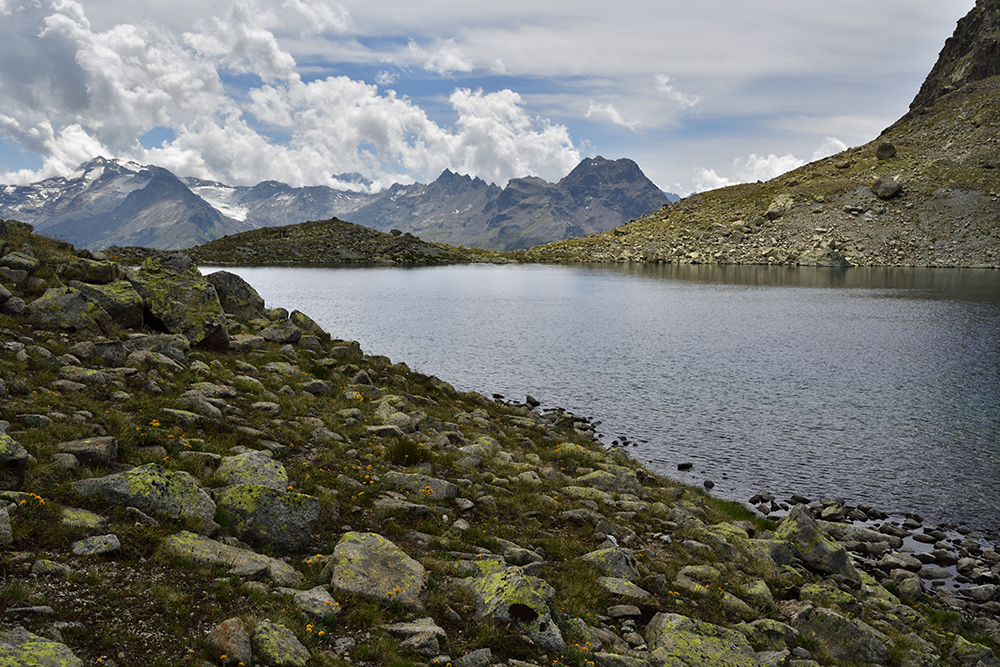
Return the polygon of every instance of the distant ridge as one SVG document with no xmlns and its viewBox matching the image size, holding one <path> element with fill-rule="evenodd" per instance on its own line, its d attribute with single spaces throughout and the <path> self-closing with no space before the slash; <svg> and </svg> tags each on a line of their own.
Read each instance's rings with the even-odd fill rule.
<svg viewBox="0 0 1000 667">
<path fill-rule="evenodd" d="M 296 188 L 276 181 L 266 181 L 253 186 L 234 186 L 193 178 L 179 178 L 164 168 L 99 157 L 83 165 L 70 177 L 49 179 L 27 186 L 0 186 L 0 217 L 20 220 L 45 233 L 83 247 L 99 249 L 111 246 L 142 246 L 163 249 L 187 248 L 242 231 L 336 217 L 383 231 L 398 229 L 435 242 L 491 249 L 508 250 L 609 229 L 666 205 L 670 201 L 630 159 L 585 158 L 570 174 L 555 184 L 533 177 L 514 179 L 504 188 L 446 170 L 431 184 L 396 185 L 375 194 L 365 191 L 373 184 L 358 173 L 336 175 L 337 180 L 355 189 L 339 190 L 324 186 Z"/>
</svg>

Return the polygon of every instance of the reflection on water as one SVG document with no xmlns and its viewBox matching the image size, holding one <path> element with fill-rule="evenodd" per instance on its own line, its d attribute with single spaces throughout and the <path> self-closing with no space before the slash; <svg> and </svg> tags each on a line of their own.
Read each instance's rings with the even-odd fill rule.
<svg viewBox="0 0 1000 667">
<path fill-rule="evenodd" d="M 642 442 L 629 452 L 662 472 L 694 483 L 713 478 L 716 493 L 743 500 L 760 491 L 862 500 L 888 511 L 913 510 L 932 520 L 964 520 L 978 526 L 1000 527 L 1000 272 L 983 270 L 911 269 L 815 269 L 776 267 L 644 265 L 586 266 L 481 266 L 339 269 L 259 268 L 234 270 L 256 287 L 270 305 L 303 310 L 335 336 L 358 340 L 367 353 L 383 354 L 466 389 L 521 398 L 528 392 L 542 400 L 602 420 L 605 442 L 622 435 Z M 685 477 L 675 469 L 682 460 L 696 464 Z"/>
</svg>

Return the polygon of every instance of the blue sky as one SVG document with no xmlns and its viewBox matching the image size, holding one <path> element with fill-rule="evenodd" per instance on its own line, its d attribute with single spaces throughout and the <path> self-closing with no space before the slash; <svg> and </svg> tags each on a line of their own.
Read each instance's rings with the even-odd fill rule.
<svg viewBox="0 0 1000 667">
<path fill-rule="evenodd" d="M 584 157 L 632 158 L 660 188 L 681 194 L 774 175 L 808 161 L 872 139 L 904 113 L 958 19 L 971 9 L 975 0 L 844 0 L 833 3 L 727 0 L 694 3 L 671 0 L 478 2 L 470 0 L 175 0 L 169 3 L 131 0 L 0 0 L 0 183 L 25 183 L 70 173 L 97 154 L 164 166 L 178 174 L 247 185 L 271 178 L 297 185 L 342 185 L 334 175 L 359 171 L 383 188 L 394 182 L 431 181 L 446 168 L 503 185 L 511 178 L 532 174 L 557 181 Z"/>
</svg>

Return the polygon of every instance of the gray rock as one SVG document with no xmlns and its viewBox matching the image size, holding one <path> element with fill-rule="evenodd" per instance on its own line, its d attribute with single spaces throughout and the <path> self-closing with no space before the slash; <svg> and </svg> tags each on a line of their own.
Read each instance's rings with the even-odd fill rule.
<svg viewBox="0 0 1000 667">
<path fill-rule="evenodd" d="M 466 654 L 456 659 L 453 663 L 454 667 L 488 667 L 493 661 L 493 656 L 490 648 L 484 648 Z"/>
<path fill-rule="evenodd" d="M 0 664 L 15 666 L 38 667 L 82 667 L 83 663 L 66 645 L 46 638 L 40 637 L 20 628 L 0 632 Z"/>
<path fill-rule="evenodd" d="M 13 532 L 9 514 L 6 508 L 2 508 L 0 511 L 0 546 L 5 548 L 11 546 L 13 542 Z"/>
<path fill-rule="evenodd" d="M 890 159 L 896 156 L 897 150 L 893 144 L 886 142 L 884 142 L 879 144 L 876 150 L 876 156 L 879 161 Z"/>
<path fill-rule="evenodd" d="M 0 257 L 0 266 L 9 268 L 14 271 L 23 271 L 29 275 L 31 275 L 36 271 L 40 264 L 39 260 L 26 252 L 14 251 L 6 254 Z"/>
<path fill-rule="evenodd" d="M 316 322 L 306 315 L 297 310 L 293 310 L 288 319 L 300 329 L 307 332 L 318 335 L 326 335 L 326 333 Z"/>
<path fill-rule="evenodd" d="M 902 186 L 896 177 L 886 174 L 877 179 L 871 188 L 873 193 L 881 199 L 889 199 L 898 195 L 902 192 Z"/>
<path fill-rule="evenodd" d="M 950 578 L 951 574 L 945 569 L 933 564 L 924 564 L 917 573 L 921 578 L 931 580 L 942 580 Z"/>
<path fill-rule="evenodd" d="M 638 601 L 644 601 L 651 597 L 649 593 L 636 585 L 626 580 L 612 577 L 598 577 L 597 580 L 598 585 L 607 592 L 613 595 Z"/>
<path fill-rule="evenodd" d="M 826 533 L 813 519 L 805 505 L 796 505 L 781 523 L 776 531 L 775 539 L 788 545 L 799 559 L 810 569 L 825 574 L 837 574 L 856 581 L 860 580 L 860 576 L 853 566 L 844 547 L 830 538 Z"/>
<path fill-rule="evenodd" d="M 76 555 L 90 556 L 118 552 L 121 548 L 121 544 L 117 536 L 113 534 L 96 536 L 75 542 L 72 546 L 72 552 Z"/>
<path fill-rule="evenodd" d="M 334 550 L 331 584 L 335 591 L 357 595 L 364 598 L 384 602 L 395 602 L 419 611 L 424 611 L 428 575 L 423 566 L 400 549 L 394 543 L 375 533 L 348 532 L 343 535 Z"/>
<path fill-rule="evenodd" d="M 26 310 L 26 304 L 24 300 L 19 297 L 13 297 L 12 297 L 0 304 L 0 313 L 13 316 L 23 316 Z"/>
<path fill-rule="evenodd" d="M 153 368 L 168 371 L 172 373 L 178 373 L 183 372 L 184 368 L 173 359 L 161 353 L 149 350 L 136 350 L 128 355 L 126 363 L 129 367 L 143 369 Z"/>
<path fill-rule="evenodd" d="M 426 475 L 405 473 L 390 471 L 383 476 L 383 480 L 391 487 L 418 494 L 422 498 L 430 500 L 445 500 L 457 497 L 460 489 L 453 483 Z"/>
<path fill-rule="evenodd" d="M 92 284 L 105 284 L 117 280 L 121 277 L 121 267 L 116 263 L 105 260 L 99 261 L 80 257 L 76 257 L 61 268 L 60 275 L 63 282 L 76 281 Z"/>
<path fill-rule="evenodd" d="M 190 520 L 201 526 L 202 530 L 213 530 L 217 527 L 213 520 L 216 508 L 215 504 L 205 491 L 201 489 L 194 477 L 183 471 L 169 471 L 156 464 L 148 464 L 124 472 L 98 478 L 80 480 L 72 484 L 73 490 L 84 496 L 99 498 L 105 502 L 133 507 L 151 515 L 173 520 Z"/>
<path fill-rule="evenodd" d="M 104 436 L 60 443 L 56 446 L 60 452 L 73 455 L 78 460 L 88 464 L 107 465 L 114 461 L 118 455 L 118 449 L 117 438 L 110 436 Z"/>
<path fill-rule="evenodd" d="M 40 326 L 91 337 L 106 336 L 111 332 L 112 321 L 107 312 L 96 303 L 88 300 L 79 292 L 70 288 L 54 288 L 48 290 L 40 297 L 28 305 L 27 312 L 29 320 Z"/>
<path fill-rule="evenodd" d="M 231 573 L 241 576 L 268 575 L 276 586 L 295 587 L 302 583 L 303 577 L 300 573 L 282 560 L 268 557 L 249 550 L 229 546 L 208 538 L 185 530 L 167 538 L 164 542 L 164 549 L 173 555 L 189 558 L 198 563 L 228 566 L 232 568 Z"/>
<path fill-rule="evenodd" d="M 131 328 L 140 326 L 143 321 L 143 299 L 129 281 L 116 281 L 100 285 L 95 285 L 74 280 L 69 282 L 68 286 L 80 292 L 84 297 L 100 306 L 112 319 L 122 327 Z"/>
<path fill-rule="evenodd" d="M 131 278 L 133 286 L 143 299 L 145 310 L 157 329 L 185 336 L 192 345 L 221 350 L 229 349 L 229 339 L 225 316 L 214 287 L 205 279 L 186 255 L 167 255 L 148 258 Z"/>
<path fill-rule="evenodd" d="M 299 641 L 293 632 L 283 625 L 274 623 L 269 620 L 264 620 L 259 623 L 255 629 L 251 639 L 253 654 L 257 661 L 272 667 L 305 667 L 310 658 L 309 652 Z"/>
<path fill-rule="evenodd" d="M 383 625 L 381 627 L 392 635 L 403 638 L 407 638 L 422 634 L 431 634 L 438 637 L 445 638 L 446 634 L 445 630 L 438 626 L 433 618 L 427 617 L 412 621 Z"/>
<path fill-rule="evenodd" d="M 286 491 L 288 484 L 288 477 L 287 472 L 283 465 L 273 459 L 273 453 L 262 450 L 253 450 L 234 456 L 224 457 L 216 473 L 219 478 L 223 480 L 226 486 L 241 484 L 254 484 L 266 486 L 278 491 Z"/>
<path fill-rule="evenodd" d="M 17 467 L 23 467 L 27 465 L 30 459 L 28 452 L 15 439 L 8 435 L 4 434 L 0 434 L 0 466 Z"/>
<path fill-rule="evenodd" d="M 300 590 L 282 587 L 278 589 L 279 593 L 292 596 L 296 606 L 313 619 L 320 620 L 327 620 L 333 618 L 341 612 L 341 606 L 331 595 L 325 586 L 318 586 L 307 590 Z"/>
<path fill-rule="evenodd" d="M 515 568 L 508 568 L 481 577 L 456 580 L 475 596 L 477 620 L 490 619 L 504 623 L 516 622 L 535 644 L 547 650 L 560 651 L 565 645 L 558 627 L 552 619 L 548 603 L 555 595 L 554 589 L 541 579 L 524 575 Z"/>
<path fill-rule="evenodd" d="M 178 403 L 184 408 L 211 420 L 220 420 L 224 417 L 222 411 L 197 392 L 190 391 L 183 394 Z"/>
<path fill-rule="evenodd" d="M 267 486 L 255 484 L 241 484 L 227 487 L 215 494 L 220 520 L 231 528 L 235 535 L 252 543 L 266 545 L 278 551 L 299 551 L 306 547 L 320 514 L 320 501 L 312 496 L 286 491 L 277 491 Z"/>
<path fill-rule="evenodd" d="M 701 665 L 717 665 L 729 667 L 759 667 L 754 650 L 741 633 L 702 621 L 671 613 L 657 613 L 647 626 L 645 636 L 654 664 L 693 667 Z"/>
<path fill-rule="evenodd" d="M 46 559 L 41 559 L 34 562 L 32 566 L 32 573 L 36 574 L 62 576 L 71 576 L 75 571 L 67 565 Z"/>
<path fill-rule="evenodd" d="M 599 667 L 650 667 L 651 663 L 646 660 L 632 656 L 615 654 L 604 652 L 597 652 L 593 654 L 593 662 Z"/>
<path fill-rule="evenodd" d="M 292 322 L 288 320 L 283 320 L 274 323 L 261 331 L 259 335 L 268 341 L 283 345 L 284 344 L 295 344 L 302 338 L 302 331 Z"/>
<path fill-rule="evenodd" d="M 634 582 L 639 579 L 640 573 L 631 551 L 619 548 L 611 548 L 594 551 L 582 556 L 583 560 L 594 565 L 606 575 Z"/>
<path fill-rule="evenodd" d="M 265 302 L 251 285 L 238 275 L 225 271 L 217 271 L 206 275 L 206 280 L 215 287 L 219 300 L 224 312 L 234 317 L 241 322 L 249 322 L 254 319 L 266 317 Z"/>
<path fill-rule="evenodd" d="M 859 620 L 845 617 L 831 610 L 808 606 L 793 617 L 792 624 L 802 635 L 816 637 L 837 661 L 886 664 L 891 656 L 887 646 L 889 641 L 886 636 Z"/>
</svg>

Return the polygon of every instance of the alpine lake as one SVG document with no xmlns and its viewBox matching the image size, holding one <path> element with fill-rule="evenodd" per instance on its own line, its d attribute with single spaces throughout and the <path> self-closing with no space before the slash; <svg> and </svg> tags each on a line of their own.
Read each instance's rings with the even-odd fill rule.
<svg viewBox="0 0 1000 667">
<path fill-rule="evenodd" d="M 1000 531 L 1000 271 L 985 269 L 844 268 L 840 269 L 699 265 L 480 265 L 410 268 L 224 267 L 252 284 L 269 306 L 303 311 L 336 338 L 359 341 L 365 353 L 383 355 L 464 389 L 523 402 L 528 393 L 547 407 L 560 407 L 593 420 L 606 446 L 624 445 L 629 454 L 663 475 L 696 485 L 712 479 L 714 495 L 745 502 L 754 494 L 770 492 L 782 501 L 793 494 L 868 504 L 889 513 L 916 512 L 927 522 L 951 522 L 989 533 Z"/>
</svg>

